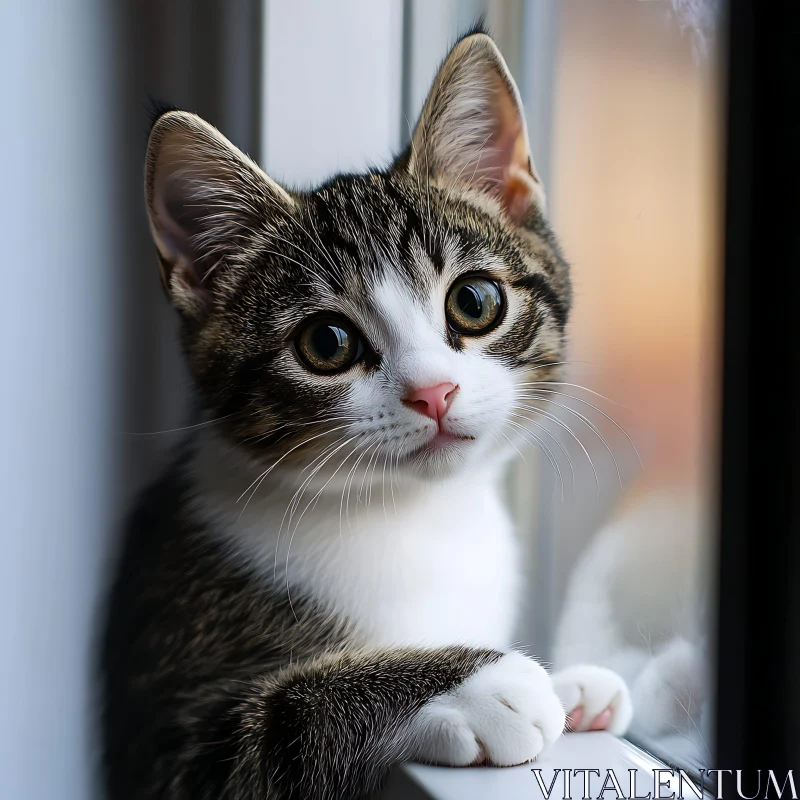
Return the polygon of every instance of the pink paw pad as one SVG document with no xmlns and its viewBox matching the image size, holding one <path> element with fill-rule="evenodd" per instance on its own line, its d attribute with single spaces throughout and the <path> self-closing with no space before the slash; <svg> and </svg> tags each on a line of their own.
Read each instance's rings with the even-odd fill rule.
<svg viewBox="0 0 800 800">
<path fill-rule="evenodd" d="M 608 726 L 612 719 L 613 711 L 610 707 L 607 707 L 593 718 L 585 730 L 592 731 L 596 731 L 605 730 Z M 582 706 L 578 706 L 568 714 L 566 724 L 566 730 L 571 732 L 580 730 L 584 716 L 584 710 Z"/>
</svg>

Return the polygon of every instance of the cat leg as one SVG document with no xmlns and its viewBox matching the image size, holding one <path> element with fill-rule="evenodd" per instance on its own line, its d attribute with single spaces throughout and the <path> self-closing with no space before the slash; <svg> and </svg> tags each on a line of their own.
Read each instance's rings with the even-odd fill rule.
<svg viewBox="0 0 800 800">
<path fill-rule="evenodd" d="M 204 710 L 195 707 L 186 713 L 197 721 L 195 739 L 185 747 L 191 758 L 181 760 L 184 774 L 170 778 L 171 786 L 180 785 L 183 793 L 167 795 L 182 798 L 229 797 L 238 800 L 292 798 L 307 800 L 357 797 L 377 788 L 393 764 L 410 759 L 457 765 L 484 763 L 504 765 L 530 761 L 561 734 L 566 716 L 545 671 L 523 655 L 455 646 L 435 649 L 396 649 L 324 656 L 242 684 L 227 684 L 226 695 Z"/>
<path fill-rule="evenodd" d="M 552 674 L 552 684 L 567 713 L 567 728 L 572 731 L 606 730 L 611 733 L 619 736 L 625 733 L 633 717 L 633 708 L 628 688 L 624 680 L 616 673 L 604 667 L 585 665 L 576 665 Z"/>
</svg>

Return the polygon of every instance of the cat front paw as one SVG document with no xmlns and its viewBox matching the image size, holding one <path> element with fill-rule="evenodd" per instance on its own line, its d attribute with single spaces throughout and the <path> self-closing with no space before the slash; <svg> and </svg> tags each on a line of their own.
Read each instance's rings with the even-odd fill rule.
<svg viewBox="0 0 800 800">
<path fill-rule="evenodd" d="M 584 731 L 605 730 L 617 736 L 624 734 L 630 724 L 633 714 L 633 709 L 629 690 L 624 680 L 616 673 L 604 667 L 585 665 L 580 665 L 567 668 L 552 675 L 551 679 L 555 692 L 559 697 L 567 714 L 567 729 L 571 731 Z"/>
<path fill-rule="evenodd" d="M 482 667 L 456 688 L 429 701 L 418 713 L 412 725 L 413 758 L 428 763 L 455 766 L 479 765 L 510 766 L 530 762 L 560 736 L 564 728 L 566 716 L 562 705 L 545 670 L 533 660 L 519 653 L 508 653 L 494 663 Z"/>
</svg>

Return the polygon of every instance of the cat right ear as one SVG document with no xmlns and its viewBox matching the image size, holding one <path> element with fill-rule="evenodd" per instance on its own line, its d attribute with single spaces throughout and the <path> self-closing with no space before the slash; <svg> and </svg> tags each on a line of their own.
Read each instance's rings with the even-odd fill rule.
<svg viewBox="0 0 800 800">
<path fill-rule="evenodd" d="M 544 210 L 545 196 L 543 186 L 532 160 L 525 118 L 519 93 L 505 61 L 491 38 L 483 32 L 465 36 L 453 48 L 441 66 L 426 100 L 412 137 L 406 168 L 427 181 L 435 182 L 449 191 L 455 186 L 480 193 L 496 201 L 513 222 L 519 223 L 533 206 Z"/>
<path fill-rule="evenodd" d="M 232 283 L 232 274 L 254 237 L 276 213 L 290 213 L 294 202 L 288 193 L 261 171 L 255 163 L 200 117 L 184 111 L 168 111 L 156 119 L 149 138 L 145 168 L 145 186 L 146 204 L 151 231 L 158 250 L 162 279 L 172 301 L 179 310 L 192 317 L 201 317 L 213 307 L 214 297 Z"/>
</svg>

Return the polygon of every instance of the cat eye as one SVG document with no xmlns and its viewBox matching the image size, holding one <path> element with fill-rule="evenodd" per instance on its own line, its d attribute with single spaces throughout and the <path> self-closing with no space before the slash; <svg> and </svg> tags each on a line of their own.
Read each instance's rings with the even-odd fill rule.
<svg viewBox="0 0 800 800">
<path fill-rule="evenodd" d="M 460 279 L 453 284 L 448 293 L 445 305 L 445 310 L 448 323 L 453 330 L 464 335 L 477 335 L 486 333 L 495 327 L 501 321 L 504 304 L 504 298 L 499 284 L 490 278 L 479 276 L 469 276 Z"/>
<path fill-rule="evenodd" d="M 314 371 L 324 373 L 332 373 L 344 371 L 355 363 L 363 353 L 362 339 L 358 331 L 350 321 L 343 317 L 317 317 L 306 323 L 302 328 L 296 339 L 296 349 L 303 362 Z"/>
</svg>

